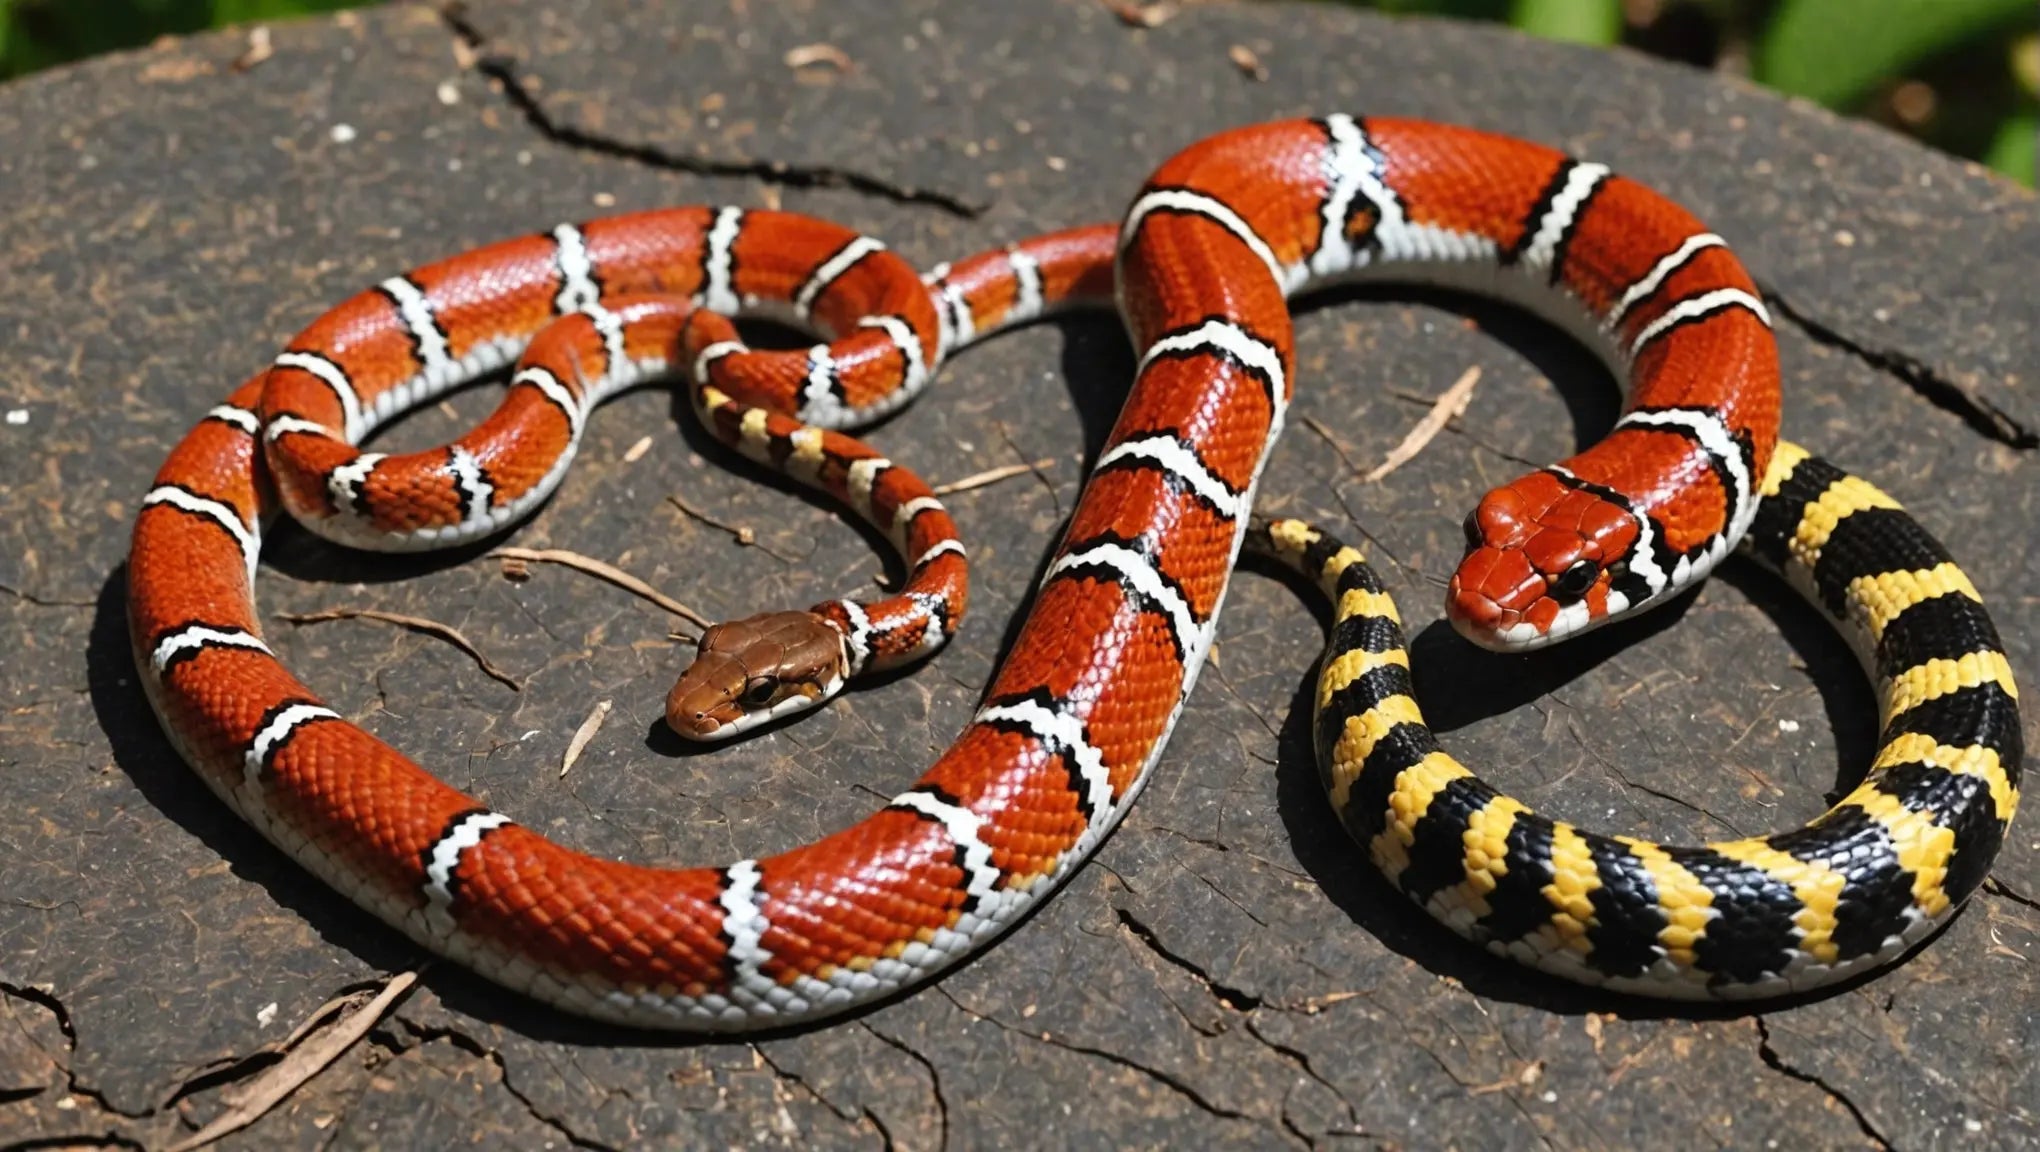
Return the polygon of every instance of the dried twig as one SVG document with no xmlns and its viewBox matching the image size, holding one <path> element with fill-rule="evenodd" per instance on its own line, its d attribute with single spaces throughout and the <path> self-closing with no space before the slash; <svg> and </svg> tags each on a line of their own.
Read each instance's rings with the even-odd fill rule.
<svg viewBox="0 0 2040 1152">
<path fill-rule="evenodd" d="M 1474 366 L 1468 368 L 1446 391 L 1439 396 L 1426 414 L 1376 468 L 1367 473 L 1364 479 L 1369 482 L 1378 481 L 1417 455 L 1451 420 L 1464 413 L 1470 402 L 1472 392 L 1481 377 L 1480 367 Z"/>
<path fill-rule="evenodd" d="M 1050 495 L 1052 503 L 1059 518 L 1062 509 L 1060 496 L 1053 483 L 1047 476 L 1040 463 L 1029 465 L 1029 470 L 1033 473 L 1041 487 Z M 1024 452 L 1014 439 L 1004 421 L 994 421 L 994 427 L 1007 447 L 1015 456 L 1024 461 L 1028 459 L 1028 453 Z"/>
<path fill-rule="evenodd" d="M 1307 999 L 1299 1008 L 1304 1015 L 1315 1015 L 1332 1006 L 1350 999 L 1367 997 L 1373 994 L 1373 989 L 1337 992 Z"/>
<path fill-rule="evenodd" d="M 609 564 L 575 552 L 559 549 L 532 549 L 503 545 L 489 554 L 509 561 L 553 563 L 572 568 L 611 583 L 703 628 L 711 627 L 711 622 L 683 604 L 659 592 L 641 580 Z M 506 563 L 506 575 L 515 579 L 514 570 Z"/>
<path fill-rule="evenodd" d="M 625 452 L 622 457 L 623 463 L 634 463 L 641 459 L 651 448 L 654 443 L 654 438 L 646 434 L 633 443 Z"/>
<path fill-rule="evenodd" d="M 364 608 L 335 608 L 309 613 L 277 613 L 276 618 L 298 625 L 355 619 L 363 619 L 387 623 L 443 639 L 470 656 L 484 673 L 513 689 L 521 692 L 521 682 L 494 664 L 459 630 L 449 625 L 427 618 Z"/>
<path fill-rule="evenodd" d="M 1536 1060 L 1528 1063 L 1516 1074 L 1491 1083 L 1468 1087 L 1467 1094 L 1471 1096 L 1480 1096 L 1505 1091 L 1530 1088 L 1541 1078 L 1543 1071 L 1543 1060 Z"/>
<path fill-rule="evenodd" d="M 1178 13 L 1177 5 L 1169 0 L 1158 0 L 1148 3 L 1134 3 L 1129 0 L 1108 0 L 1106 6 L 1125 26 L 1139 28 L 1155 28 Z"/>
<path fill-rule="evenodd" d="M 754 530 L 747 526 L 733 524 L 719 519 L 687 503 L 677 495 L 669 494 L 665 499 L 684 514 L 705 524 L 730 534 L 740 545 L 753 546 L 789 564 L 801 563 L 798 558 L 787 556 L 759 540 Z"/>
<path fill-rule="evenodd" d="M 605 699 L 597 703 L 573 735 L 562 759 L 559 777 L 564 778 L 603 724 L 612 709 L 612 700 Z"/>
<path fill-rule="evenodd" d="M 284 1053 L 283 1058 L 253 1079 L 226 1094 L 227 1109 L 197 1132 L 170 1147 L 168 1152 L 192 1152 L 258 1120 L 367 1034 L 416 982 L 416 970 L 394 975 L 374 997 L 364 1003 L 359 992 L 336 998 L 316 1010 L 308 1020 L 273 1049 Z"/>
<path fill-rule="evenodd" d="M 937 495 L 944 496 L 987 486 L 1017 476 L 1033 473 L 1037 474 L 1043 469 L 1053 465 L 1055 459 L 1051 457 L 1030 462 L 996 467 L 978 472 L 959 479 L 934 486 L 931 490 Z"/>
<path fill-rule="evenodd" d="M 1448 429 L 1469 443 L 1475 448 L 1530 469 L 1543 468 L 1543 462 L 1521 456 L 1475 434 L 1462 426 Z M 1392 398 L 1429 409 L 1435 402 L 1437 398 L 1391 388 L 1387 393 Z"/>
<path fill-rule="evenodd" d="M 1324 440 L 1352 473 L 1360 473 L 1360 468 L 1349 453 L 1345 445 L 1328 429 L 1313 416 L 1304 416 L 1303 423 Z"/>
</svg>

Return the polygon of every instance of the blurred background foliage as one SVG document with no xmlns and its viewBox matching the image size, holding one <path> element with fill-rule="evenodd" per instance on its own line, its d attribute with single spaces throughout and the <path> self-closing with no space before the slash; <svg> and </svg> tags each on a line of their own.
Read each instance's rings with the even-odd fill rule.
<svg viewBox="0 0 2040 1152">
<path fill-rule="evenodd" d="M 163 35 L 189 33 L 231 24 L 278 20 L 319 12 L 366 6 L 365 0 L 0 0 L 0 79 L 105 52 L 144 45 Z"/>
<path fill-rule="evenodd" d="M 1396 13 L 1421 13 L 1505 22 L 1534 35 L 1597 45 L 1623 44 L 1662 58 L 1733 73 L 1848 114 L 1866 117 L 2033 185 L 2040 132 L 2040 6 L 2033 0 L 1329 0 Z M 0 78 L 107 51 L 146 44 L 158 36 L 360 6 L 365 0 L 0 0 Z"/>
</svg>

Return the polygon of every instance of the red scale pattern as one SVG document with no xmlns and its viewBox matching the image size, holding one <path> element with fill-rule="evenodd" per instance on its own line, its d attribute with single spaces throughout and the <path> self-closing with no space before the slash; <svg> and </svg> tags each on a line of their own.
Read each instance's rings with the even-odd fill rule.
<svg viewBox="0 0 2040 1152">
<path fill-rule="evenodd" d="M 1527 228 L 1536 226 L 1531 214 L 1565 157 L 1553 150 L 1468 129 L 1386 118 L 1370 118 L 1366 124 L 1368 135 L 1386 157 L 1387 182 L 1399 195 L 1407 222 L 1488 237 L 1504 250 L 1519 244 Z"/>
<path fill-rule="evenodd" d="M 417 270 L 407 277 L 424 293 L 455 361 L 494 341 L 528 337 L 552 320 L 562 285 L 551 237 L 525 237 L 485 247 Z M 715 214 L 706 208 L 657 210 L 588 224 L 582 233 L 608 307 L 638 306 L 645 321 L 632 337 L 633 349 L 672 345 L 666 318 L 685 319 L 682 302 L 705 287 L 706 242 Z M 866 405 L 895 389 L 904 371 L 902 355 L 884 331 L 854 326 L 865 315 L 897 315 L 906 320 L 932 356 L 937 331 L 933 306 L 911 266 L 881 250 L 865 257 L 831 282 L 815 301 L 814 316 L 824 327 L 848 333 L 833 345 L 851 405 Z M 287 414 L 324 426 L 332 435 L 289 433 L 269 444 L 268 455 L 293 516 L 315 523 L 337 513 L 326 478 L 361 454 L 342 438 L 344 407 L 328 385 L 303 368 L 273 369 L 259 409 L 264 422 Z M 291 350 L 317 354 L 340 366 L 367 412 L 376 398 L 422 371 L 413 335 L 386 293 L 369 289 L 322 317 L 291 343 Z M 750 212 L 732 247 L 733 291 L 745 298 L 789 300 L 824 262 L 858 235 L 840 226 L 788 213 Z M 406 533 L 462 523 L 460 490 L 444 448 L 384 458 L 361 486 L 373 526 L 385 532 Z M 495 507 L 507 504 L 548 473 L 565 443 L 514 418 L 539 400 L 512 394 L 494 418 L 454 442 L 484 464 L 492 482 L 500 469 L 507 479 L 490 496 Z M 791 411 L 808 374 L 805 351 L 768 351 L 729 356 L 718 363 L 714 383 L 751 404 Z M 590 328 L 581 338 L 562 334 L 569 363 L 546 362 L 564 383 L 600 378 L 608 369 L 605 347 Z M 728 320 L 702 313 L 718 340 L 736 338 Z M 660 304 L 629 299 L 645 293 L 668 297 Z"/>
<path fill-rule="evenodd" d="M 512 824 L 490 833 L 483 850 L 468 851 L 460 864 L 458 894 L 463 928 L 509 952 L 525 955 L 564 978 L 590 972 L 617 986 L 655 987 L 664 984 L 710 990 L 722 987 L 725 945 L 720 933 L 720 873 L 714 869 L 663 870 L 603 860 L 567 850 L 524 828 Z"/>
</svg>

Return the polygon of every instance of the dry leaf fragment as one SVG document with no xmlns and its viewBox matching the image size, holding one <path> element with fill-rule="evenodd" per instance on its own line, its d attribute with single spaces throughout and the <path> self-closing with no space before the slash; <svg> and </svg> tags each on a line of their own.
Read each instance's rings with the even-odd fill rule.
<svg viewBox="0 0 2040 1152">
<path fill-rule="evenodd" d="M 481 51 L 462 37 L 451 37 L 451 50 L 457 67 L 463 71 L 472 70 L 481 58 Z"/>
<path fill-rule="evenodd" d="M 654 443 L 654 438 L 649 435 L 645 435 L 631 445 L 623 455 L 622 460 L 626 463 L 634 463 L 641 459 L 650 449 Z"/>
<path fill-rule="evenodd" d="M 270 58 L 274 54 L 269 27 L 259 25 L 249 30 L 247 47 L 229 66 L 230 70 L 237 73 L 248 71 Z"/>
<path fill-rule="evenodd" d="M 848 72 L 854 69 L 854 61 L 842 50 L 828 43 L 812 43 L 788 50 L 783 59 L 786 66 L 796 70 L 818 64 L 827 64 L 842 72 Z"/>
<path fill-rule="evenodd" d="M 574 733 L 563 756 L 559 777 L 564 778 L 603 724 L 612 709 L 612 700 L 605 699 L 598 702 Z"/>
<path fill-rule="evenodd" d="M 1371 990 L 1353 990 L 1333 993 L 1307 1000 L 1303 1006 L 1303 1012 L 1307 1015 L 1314 1015 L 1328 1008 L 1351 999 L 1366 997 L 1372 994 Z"/>
<path fill-rule="evenodd" d="M 1480 1096 L 1508 1090 L 1512 1088 L 1530 1088 L 1542 1077 L 1543 1060 L 1534 1060 L 1529 1062 L 1515 1075 L 1490 1083 L 1469 1088 L 1466 1093 L 1471 1096 Z"/>
<path fill-rule="evenodd" d="M 1142 4 L 1120 0 L 1106 4 L 1108 8 L 1125 26 L 1140 28 L 1155 28 L 1175 16 L 1179 10 L 1176 4 L 1166 0 Z"/>
<path fill-rule="evenodd" d="M 1257 82 L 1266 80 L 1269 73 L 1257 54 L 1245 45 L 1235 44 L 1228 50 L 1228 56 L 1231 61 L 1244 75 Z"/>
</svg>

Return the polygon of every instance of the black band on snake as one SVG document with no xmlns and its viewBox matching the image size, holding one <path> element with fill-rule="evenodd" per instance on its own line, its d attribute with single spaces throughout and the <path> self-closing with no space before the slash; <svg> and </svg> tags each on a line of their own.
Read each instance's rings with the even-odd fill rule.
<svg viewBox="0 0 2040 1152">
<path fill-rule="evenodd" d="M 1541 816 L 1480 780 L 1442 749 L 1417 709 L 1397 610 L 1361 554 L 1297 520 L 1255 521 L 1248 544 L 1314 581 L 1335 604 L 1334 624 L 1316 684 L 1314 738 L 1321 777 L 1342 823 L 1394 885 L 1452 930 L 1492 951 L 1570 980 L 1653 997 L 1751 999 L 1799 993 L 1876 968 L 1901 956 L 1943 924 L 1986 877 L 2017 807 L 2022 743 L 2014 682 L 1995 629 L 1970 581 L 1939 543 L 1882 491 L 1792 444 L 1781 444 L 1763 485 L 1761 508 L 1741 550 L 1789 582 L 1849 639 L 1870 675 L 1880 703 L 1881 745 L 1863 783 L 1827 812 L 1800 828 L 1768 836 L 1687 848 L 1599 835 Z"/>
</svg>

